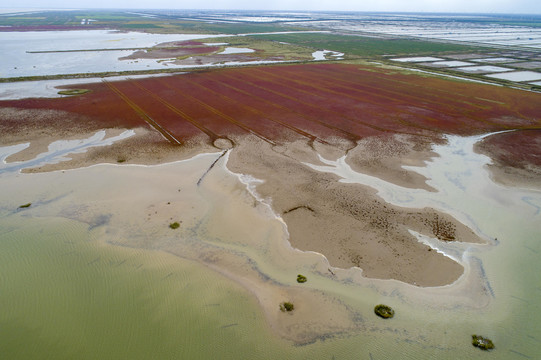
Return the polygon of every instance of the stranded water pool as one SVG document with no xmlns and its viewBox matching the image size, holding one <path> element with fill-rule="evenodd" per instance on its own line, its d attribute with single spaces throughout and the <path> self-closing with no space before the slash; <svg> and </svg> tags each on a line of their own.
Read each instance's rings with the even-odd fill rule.
<svg viewBox="0 0 541 360">
<path fill-rule="evenodd" d="M 208 169 L 222 154 L 203 154 L 186 161 L 156 166 L 100 165 L 88 168 L 39 174 L 19 174 L 10 162 L 0 169 L 0 188 L 11 190 L 0 192 L 0 271 L 2 283 L 0 318 L 1 327 L 0 350 L 9 358 L 243 358 L 311 358 L 377 359 L 394 358 L 475 358 L 484 354 L 471 345 L 471 334 L 482 334 L 498 345 L 489 355 L 492 359 L 535 358 L 541 345 L 539 299 L 541 294 L 539 252 L 541 193 L 494 185 L 483 167 L 489 159 L 472 151 L 477 138 L 449 137 L 448 144 L 434 147 L 439 156 L 422 168 L 409 168 L 425 175 L 436 192 L 410 190 L 351 171 L 343 160 L 314 168 L 338 173 L 345 181 L 359 182 L 376 188 L 387 201 L 410 207 L 431 206 L 453 214 L 488 240 L 486 245 L 449 243 L 419 236 L 420 240 L 465 265 L 465 275 L 452 285 L 435 288 L 420 288 L 396 281 L 365 279 L 359 269 L 328 271 L 328 263 L 321 255 L 292 249 L 287 242 L 287 230 L 279 217 L 253 192 L 256 181 L 227 171 L 227 154 L 207 173 Z M 391 322 L 374 316 L 374 304 L 383 303 L 397 310 Z M 285 301 L 294 303 L 295 311 L 282 313 L 277 305 Z M 306 276 L 311 281 L 297 284 L 295 274 Z M 0 148 L 3 155 L 25 148 Z M 177 230 L 171 231 L 169 223 L 183 221 Z M 38 160 L 30 160 L 26 165 L 34 167 Z M 67 142 L 60 152 L 69 153 Z M 82 144 L 72 142 L 74 152 Z M 24 203 L 31 203 L 31 207 L 18 209 Z"/>
</svg>

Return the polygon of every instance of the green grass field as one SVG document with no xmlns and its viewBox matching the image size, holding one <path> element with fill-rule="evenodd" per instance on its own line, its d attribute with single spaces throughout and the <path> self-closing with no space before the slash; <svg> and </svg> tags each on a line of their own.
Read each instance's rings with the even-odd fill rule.
<svg viewBox="0 0 541 360">
<path fill-rule="evenodd" d="M 294 44 L 282 44 L 278 42 L 265 39 L 256 38 L 251 36 L 244 36 L 238 37 L 234 36 L 232 37 L 203 39 L 202 41 L 206 43 L 228 43 L 231 47 L 251 48 L 256 52 L 243 54 L 249 56 L 253 56 L 264 59 L 276 57 L 286 60 L 312 60 L 312 56 L 313 48 Z"/>
<path fill-rule="evenodd" d="M 285 42 L 298 45 L 307 46 L 318 49 L 324 49 L 342 52 L 348 55 L 355 55 L 363 57 L 370 57 L 388 55 L 419 54 L 433 54 L 447 52 L 459 52 L 474 51 L 475 48 L 471 46 L 432 42 L 410 39 L 386 39 L 358 36 L 338 35 L 326 33 L 301 33 L 297 34 L 283 34 L 261 35 L 253 36 L 256 38 L 281 42 Z"/>
</svg>

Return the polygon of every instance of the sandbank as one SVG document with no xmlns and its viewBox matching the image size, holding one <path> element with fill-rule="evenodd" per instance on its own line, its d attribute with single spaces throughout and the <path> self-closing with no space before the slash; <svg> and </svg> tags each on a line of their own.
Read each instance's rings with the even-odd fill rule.
<svg viewBox="0 0 541 360">
<path fill-rule="evenodd" d="M 421 286 L 439 286 L 449 284 L 458 279 L 464 271 L 461 265 L 421 244 L 409 233 L 409 229 L 431 236 L 465 242 L 484 242 L 474 232 L 450 216 L 432 209 L 405 209 L 388 204 L 375 195 L 375 190 L 361 185 L 340 183 L 334 175 L 320 173 L 305 166 L 302 162 L 318 163 L 317 152 L 302 141 L 289 144 L 278 152 L 267 145 L 254 139 L 241 143 L 231 154 L 228 166 L 234 172 L 250 174 L 266 182 L 257 186 L 257 192 L 264 198 L 268 198 L 274 210 L 287 224 L 292 246 L 305 251 L 314 251 L 324 254 L 332 267 L 343 268 L 357 267 L 362 269 L 365 276 L 383 279 L 394 279 Z M 397 169 L 382 167 L 384 176 Z"/>
</svg>

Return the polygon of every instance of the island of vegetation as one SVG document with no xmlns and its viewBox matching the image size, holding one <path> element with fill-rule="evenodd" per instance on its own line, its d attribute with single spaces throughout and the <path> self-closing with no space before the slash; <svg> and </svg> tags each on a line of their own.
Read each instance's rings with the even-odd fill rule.
<svg viewBox="0 0 541 360">
<path fill-rule="evenodd" d="M 69 90 L 62 90 L 57 93 L 60 95 L 68 95 L 72 96 L 77 95 L 81 95 L 89 92 L 91 90 L 85 89 L 71 89 Z"/>
<path fill-rule="evenodd" d="M 477 335 L 473 334 L 475 335 L 472 335 L 472 345 L 479 348 L 483 350 L 487 350 L 494 349 L 495 346 L 491 340 L 482 336 Z"/>
<path fill-rule="evenodd" d="M 380 304 L 375 306 L 374 311 L 376 314 L 377 315 L 383 318 L 392 318 L 394 315 L 394 310 L 390 307 L 386 305 Z"/>
<path fill-rule="evenodd" d="M 290 312 L 294 310 L 294 304 L 290 302 L 284 302 L 280 304 L 280 310 L 283 312 Z"/>
</svg>

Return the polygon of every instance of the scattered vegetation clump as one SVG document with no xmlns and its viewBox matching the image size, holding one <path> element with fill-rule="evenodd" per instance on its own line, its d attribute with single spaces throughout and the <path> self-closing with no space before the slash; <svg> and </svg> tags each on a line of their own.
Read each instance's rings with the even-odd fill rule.
<svg viewBox="0 0 541 360">
<path fill-rule="evenodd" d="M 178 222 L 174 222 L 172 223 L 168 226 L 172 229 L 176 229 L 180 227 L 180 224 Z"/>
<path fill-rule="evenodd" d="M 31 206 L 31 203 L 27 203 L 27 204 L 20 205 L 19 208 L 27 208 Z"/>
<path fill-rule="evenodd" d="M 299 274 L 298 274 L 297 278 L 297 282 L 300 283 L 305 283 L 307 280 L 306 276 Z"/>
<path fill-rule="evenodd" d="M 117 158 L 117 163 L 123 163 L 127 160 L 123 158 L 119 158 L 118 160 Z"/>
<path fill-rule="evenodd" d="M 442 218 L 440 218 L 436 213 L 431 224 L 433 233 L 439 240 L 446 241 L 454 241 L 456 237 L 456 226 L 452 223 Z"/>
<path fill-rule="evenodd" d="M 290 312 L 294 310 L 294 304 L 293 304 L 290 302 L 284 302 L 280 304 L 280 310 L 283 312 Z"/>
<path fill-rule="evenodd" d="M 489 339 L 482 336 L 477 335 L 473 334 L 475 335 L 472 335 L 472 345 L 486 351 L 492 349 L 495 347 L 492 341 Z"/>
<path fill-rule="evenodd" d="M 386 305 L 380 304 L 375 306 L 374 311 L 376 314 L 377 315 L 383 318 L 392 318 L 394 315 L 394 310 L 390 307 Z"/>
<path fill-rule="evenodd" d="M 71 89 L 69 90 L 62 90 L 57 93 L 60 95 L 72 95 L 70 96 L 77 95 L 81 95 L 89 92 L 91 90 L 85 89 Z"/>
</svg>

